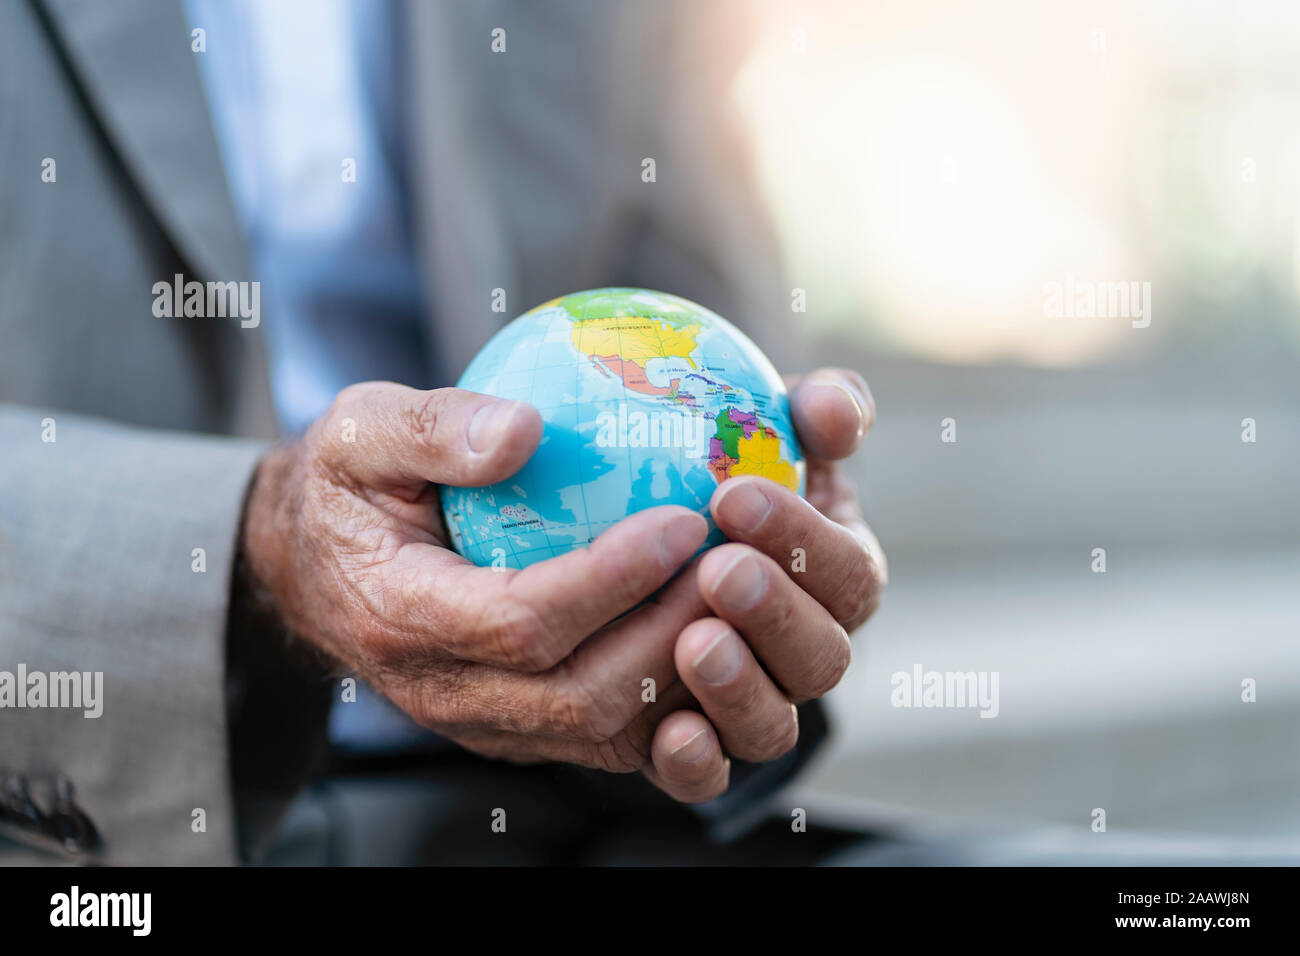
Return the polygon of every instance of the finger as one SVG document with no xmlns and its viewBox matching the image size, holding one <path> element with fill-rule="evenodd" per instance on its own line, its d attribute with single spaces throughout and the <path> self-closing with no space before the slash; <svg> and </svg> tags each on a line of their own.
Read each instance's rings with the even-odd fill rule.
<svg viewBox="0 0 1300 956">
<path fill-rule="evenodd" d="M 341 392 L 325 416 L 314 425 L 311 434 L 317 445 L 321 461 L 369 487 L 383 488 L 391 484 L 432 482 L 460 486 L 486 485 L 501 481 L 518 471 L 531 456 L 542 436 L 542 420 L 536 409 L 522 402 L 512 402 L 456 388 L 422 391 L 387 382 L 370 382 L 352 386 Z"/>
<path fill-rule="evenodd" d="M 888 564 L 887 557 L 874 533 L 866 522 L 858 503 L 855 485 L 834 462 L 814 461 L 808 469 L 807 500 L 828 519 L 853 534 L 866 548 L 874 564 L 876 599 L 888 583 Z"/>
<path fill-rule="evenodd" d="M 594 743 L 551 736 L 520 733 L 501 729 L 495 725 L 481 725 L 437 728 L 441 733 L 480 755 L 511 760 L 533 762 L 544 760 L 557 761 L 613 773 L 626 773 L 653 769 L 651 763 L 652 738 L 666 715 L 690 706 L 694 703 L 688 690 L 679 682 L 675 682 L 658 695 L 657 701 L 649 703 L 627 728 L 610 739 Z"/>
<path fill-rule="evenodd" d="M 635 732 L 647 757 L 653 725 L 637 734 L 635 727 L 664 697 L 681 691 L 673 710 L 685 703 L 690 695 L 678 686 L 673 659 L 674 644 L 685 627 L 709 611 L 700 595 L 693 564 L 664 588 L 656 598 L 596 632 L 555 668 L 536 675 L 483 664 L 467 664 L 457 674 L 458 683 L 474 690 L 468 701 L 458 702 L 452 712 L 442 690 L 430 687 L 430 697 L 423 703 L 430 723 L 471 721 L 519 733 L 552 736 L 597 746 L 623 733 Z"/>
<path fill-rule="evenodd" d="M 546 717 L 552 722 L 568 723 L 570 735 L 589 740 L 606 739 L 625 728 L 646 708 L 647 700 L 652 700 L 678 679 L 673 656 L 674 646 L 684 627 L 710 612 L 698 589 L 698 560 L 688 566 L 648 602 L 596 632 L 546 676 L 553 682 Z"/>
<path fill-rule="evenodd" d="M 719 619 L 710 617 L 695 621 L 683 631 L 675 646 L 675 661 L 681 680 L 691 691 L 719 735 L 726 752 L 742 760 L 760 762 L 776 759 L 793 748 L 798 740 L 797 710 L 762 669 L 749 647 L 730 625 Z"/>
<path fill-rule="evenodd" d="M 381 569 L 380 616 L 399 621 L 413 648 L 448 653 L 457 658 L 532 672 L 551 670 L 595 630 L 631 609 L 659 589 L 704 542 L 709 528 L 702 515 L 680 506 L 662 506 L 634 514 L 605 531 L 589 546 L 532 565 L 522 570 L 477 568 L 454 553 L 428 544 L 407 544 Z"/>
<path fill-rule="evenodd" d="M 705 717 L 695 711 L 681 710 L 667 716 L 658 726 L 652 744 L 653 769 L 647 768 L 645 777 L 675 800 L 686 803 L 701 803 L 725 793 L 729 782 L 730 761 L 725 757 L 713 728 Z"/>
<path fill-rule="evenodd" d="M 877 606 L 885 582 L 884 557 L 874 536 L 860 520 L 848 527 L 828 518 L 807 501 L 774 482 L 754 476 L 739 476 L 724 481 L 714 493 L 709 506 L 718 526 L 729 539 L 751 545 L 781 566 L 791 577 L 849 631 L 867 619 Z"/>
<path fill-rule="evenodd" d="M 874 400 L 866 383 L 859 374 L 850 370 L 828 368 L 815 371 L 794 381 L 791 387 L 791 409 L 794 426 L 804 451 L 810 458 L 836 460 L 847 457 L 855 451 L 872 425 L 875 415 Z"/>
<path fill-rule="evenodd" d="M 797 702 L 822 696 L 839 682 L 849 663 L 852 652 L 846 631 L 816 600 L 793 583 L 770 558 L 743 544 L 725 544 L 704 555 L 699 571 L 701 593 L 717 615 L 738 630 L 787 696 Z"/>
</svg>

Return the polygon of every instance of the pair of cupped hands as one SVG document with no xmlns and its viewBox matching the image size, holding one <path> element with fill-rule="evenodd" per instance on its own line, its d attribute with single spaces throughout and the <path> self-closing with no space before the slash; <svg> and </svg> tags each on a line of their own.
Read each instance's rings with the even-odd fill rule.
<svg viewBox="0 0 1300 956">
<path fill-rule="evenodd" d="M 329 657 L 338 670 L 365 678 L 416 721 L 478 754 L 521 762 L 560 761 L 617 772 L 639 772 L 676 800 L 700 803 L 728 789 L 731 759 L 769 761 L 791 750 L 799 738 L 797 703 L 820 697 L 837 684 L 850 662 L 849 634 L 874 611 L 886 579 L 885 558 L 861 515 L 853 485 L 835 464 L 855 452 L 873 422 L 874 404 L 864 380 L 850 370 L 822 369 L 789 382 L 793 421 L 807 459 L 807 500 L 764 478 L 743 475 L 722 481 L 710 501 L 711 516 L 730 541 L 692 559 L 708 533 L 704 517 L 682 506 L 660 506 L 628 516 L 585 547 L 520 570 L 476 567 L 450 549 L 438 504 L 438 485 L 483 486 L 507 479 L 526 463 L 542 436 L 541 416 L 531 406 L 453 388 L 421 391 L 386 382 L 349 386 L 301 440 L 270 452 L 259 465 L 246 508 L 242 539 L 245 562 L 285 627 Z M 646 678 L 654 680 L 654 701 L 643 700 Z"/>
</svg>

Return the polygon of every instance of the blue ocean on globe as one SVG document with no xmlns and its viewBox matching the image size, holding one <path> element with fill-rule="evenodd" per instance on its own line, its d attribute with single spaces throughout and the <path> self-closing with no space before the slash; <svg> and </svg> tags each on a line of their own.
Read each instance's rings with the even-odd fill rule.
<svg viewBox="0 0 1300 956">
<path fill-rule="evenodd" d="M 761 475 L 803 494 L 805 466 L 791 420 L 788 395 L 777 371 L 753 342 L 721 316 L 678 296 L 636 288 L 604 288 L 572 294 L 546 302 L 509 323 L 478 353 L 457 384 L 461 388 L 530 404 L 540 411 L 545 426 L 538 450 L 514 477 L 489 487 L 440 488 L 444 518 L 455 550 L 479 566 L 519 568 L 585 546 L 618 521 L 640 510 L 666 504 L 683 505 L 709 518 L 708 502 L 721 480 L 741 474 Z M 711 519 L 706 549 L 724 540 Z"/>
</svg>

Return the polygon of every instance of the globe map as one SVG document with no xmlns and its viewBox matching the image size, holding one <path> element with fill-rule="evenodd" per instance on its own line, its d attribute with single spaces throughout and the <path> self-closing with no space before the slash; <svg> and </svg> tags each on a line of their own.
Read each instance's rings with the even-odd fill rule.
<svg viewBox="0 0 1300 956">
<path fill-rule="evenodd" d="M 440 489 L 445 522 L 457 551 L 478 565 L 517 568 L 582 547 L 625 516 L 656 505 L 681 504 L 709 518 L 708 503 L 719 482 L 739 474 L 761 475 L 803 494 L 804 465 L 790 416 L 788 396 L 780 376 L 756 345 L 726 320 L 697 304 L 670 294 L 634 288 L 605 288 L 572 294 L 546 302 L 509 323 L 481 350 L 458 382 L 458 387 L 531 404 L 540 411 L 545 426 L 538 449 L 522 469 L 506 481 L 487 487 Z M 712 521 L 705 549 L 724 539 Z"/>
</svg>

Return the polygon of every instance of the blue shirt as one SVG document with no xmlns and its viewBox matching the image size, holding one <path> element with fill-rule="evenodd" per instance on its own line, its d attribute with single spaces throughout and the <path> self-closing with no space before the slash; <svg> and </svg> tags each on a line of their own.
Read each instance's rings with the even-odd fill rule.
<svg viewBox="0 0 1300 956">
<path fill-rule="evenodd" d="M 393 24 L 390 4 L 365 0 L 185 0 L 190 25 L 206 31 L 206 52 L 196 54 L 232 197 L 245 232 L 255 280 L 261 281 L 273 396 L 281 424 L 288 434 L 299 434 L 326 409 L 340 389 L 363 379 L 390 379 L 421 388 L 430 385 L 421 293 L 404 193 L 393 58 Z M 437 740 L 360 681 L 355 703 L 336 702 L 330 717 L 330 739 L 343 750 L 374 751 Z"/>
<path fill-rule="evenodd" d="M 393 58 L 394 46 L 390 4 L 368 0 L 186 0 L 191 24 L 206 30 L 206 51 L 197 57 L 235 206 L 246 234 L 255 276 L 262 284 L 274 401 L 285 432 L 299 434 L 327 408 L 338 391 L 353 382 L 384 377 L 418 387 L 429 385 L 428 346 L 423 326 L 421 293 L 404 193 Z"/>
</svg>

